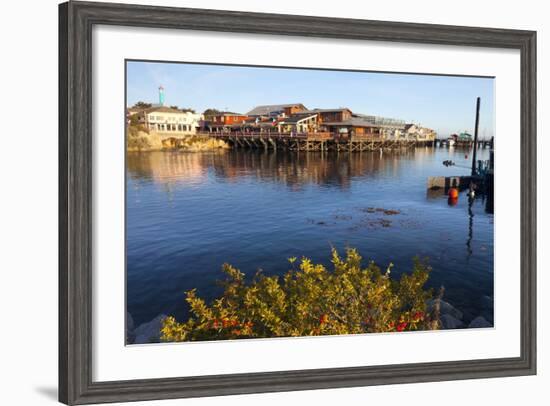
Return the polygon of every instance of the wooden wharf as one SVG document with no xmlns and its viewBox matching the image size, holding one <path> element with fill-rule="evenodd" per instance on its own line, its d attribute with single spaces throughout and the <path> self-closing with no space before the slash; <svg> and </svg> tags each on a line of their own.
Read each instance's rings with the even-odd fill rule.
<svg viewBox="0 0 550 406">
<path fill-rule="evenodd" d="M 198 133 L 199 136 L 206 136 L 218 139 L 224 140 L 234 148 L 241 148 L 271 150 L 318 151 L 358 152 L 365 151 L 374 151 L 394 149 L 409 148 L 420 145 L 433 146 L 434 140 L 420 141 L 413 139 L 400 139 L 388 138 L 377 136 L 350 136 L 331 133 L 308 133 L 304 134 L 288 133 L 277 133 L 273 132 L 265 133 L 242 133 Z"/>
</svg>

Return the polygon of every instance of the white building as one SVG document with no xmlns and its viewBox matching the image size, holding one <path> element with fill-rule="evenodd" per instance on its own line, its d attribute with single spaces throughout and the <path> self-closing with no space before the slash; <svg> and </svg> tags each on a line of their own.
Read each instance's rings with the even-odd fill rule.
<svg viewBox="0 0 550 406">
<path fill-rule="evenodd" d="M 434 141 L 436 136 L 436 132 L 434 130 L 414 124 L 407 124 L 405 127 L 405 136 L 409 139 L 413 139 L 417 141 Z"/>
<path fill-rule="evenodd" d="M 380 133 L 383 137 L 385 139 L 389 139 L 398 140 L 403 138 L 404 137 L 405 129 L 404 131 L 405 126 L 403 125 L 380 125 Z"/>
<path fill-rule="evenodd" d="M 175 109 L 163 106 L 158 106 L 145 109 L 137 112 L 139 122 L 151 131 L 173 133 L 195 134 L 200 126 L 200 121 L 204 118 L 201 114 Z"/>
</svg>

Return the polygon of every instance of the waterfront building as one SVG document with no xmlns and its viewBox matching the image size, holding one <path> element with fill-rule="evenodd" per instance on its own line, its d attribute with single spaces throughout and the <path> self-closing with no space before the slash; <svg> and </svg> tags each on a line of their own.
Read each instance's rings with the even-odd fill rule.
<svg viewBox="0 0 550 406">
<path fill-rule="evenodd" d="M 298 113 L 278 120 L 277 125 L 279 132 L 288 133 L 308 133 L 317 132 L 318 128 L 318 114 L 304 113 Z"/>
<path fill-rule="evenodd" d="M 321 130 L 337 134 L 341 137 L 379 137 L 382 135 L 380 126 L 372 123 L 362 117 L 352 116 L 350 114 L 349 118 L 343 120 L 333 121 L 323 121 L 320 126 Z"/>
<path fill-rule="evenodd" d="M 359 114 L 353 114 L 355 116 L 363 118 L 367 121 L 378 126 L 380 130 L 380 134 L 383 138 L 388 139 L 394 139 L 396 140 L 404 138 L 406 122 L 403 120 L 379 116 Z"/>
<path fill-rule="evenodd" d="M 240 124 L 249 118 L 248 116 L 243 114 L 231 112 L 220 112 L 220 113 L 204 118 L 214 124 L 228 125 Z"/>
<path fill-rule="evenodd" d="M 209 114 L 205 115 L 203 124 L 202 125 L 203 130 L 211 132 L 220 132 L 224 131 L 226 132 L 239 127 L 249 119 L 247 115 L 239 113 L 224 111 L 220 112 L 217 112 L 213 114 Z"/>
<path fill-rule="evenodd" d="M 405 125 L 399 126 L 401 125 L 392 125 L 386 124 L 388 125 L 380 125 L 380 131 L 384 138 L 387 139 L 392 139 L 397 140 L 405 138 L 405 130 L 404 132 Z"/>
<path fill-rule="evenodd" d="M 434 130 L 424 127 L 422 127 L 416 124 L 407 124 L 405 127 L 404 136 L 405 138 L 414 140 L 419 141 L 434 141 L 436 137 L 436 133 Z"/>
<path fill-rule="evenodd" d="M 334 109 L 315 109 L 310 111 L 318 114 L 320 129 L 325 131 L 359 137 L 374 137 L 386 139 L 398 139 L 403 138 L 405 127 L 405 121 L 396 119 L 378 116 L 353 113 L 350 109 L 345 107 Z"/>
<path fill-rule="evenodd" d="M 180 133 L 175 135 L 188 135 L 195 134 L 198 129 L 203 118 L 201 114 L 196 113 L 190 109 L 180 109 L 173 107 L 165 107 L 165 88 L 161 85 L 158 89 L 158 104 L 152 104 L 138 103 L 137 106 L 127 108 L 127 114 L 128 124 L 132 116 L 140 124 L 150 131 L 165 133 Z"/>
<path fill-rule="evenodd" d="M 198 130 L 211 133 L 269 133 L 292 134 L 324 133 L 339 137 L 370 138 L 384 140 L 434 141 L 436 135 L 435 131 L 416 124 L 407 124 L 402 120 L 379 116 L 353 113 L 348 107 L 330 108 L 317 108 L 310 110 L 300 103 L 264 105 L 257 106 L 245 114 L 229 111 L 207 110 L 205 115 L 197 114 L 191 111 L 174 108 L 170 108 L 160 104 L 164 103 L 164 89 L 159 87 L 159 105 L 154 105 L 149 108 L 137 108 L 133 107 L 128 109 L 128 119 L 136 115 L 139 123 L 143 125 L 150 131 L 187 134 L 195 134 Z"/>
<path fill-rule="evenodd" d="M 448 144 L 452 146 L 457 145 L 462 145 L 460 146 L 469 145 L 473 142 L 473 136 L 465 131 L 459 134 L 454 133 L 449 136 L 447 140 Z"/>
<path fill-rule="evenodd" d="M 195 134 L 200 125 L 202 119 L 202 115 L 189 111 L 185 111 L 163 106 L 158 107 L 152 107 L 133 113 L 138 115 L 138 122 L 146 127 L 150 131 L 175 133 L 190 134 Z"/>
<path fill-rule="evenodd" d="M 461 133 L 460 133 L 457 138 L 457 141 L 462 142 L 470 142 L 473 140 L 473 136 L 467 132 L 465 131 Z"/>
<path fill-rule="evenodd" d="M 307 110 L 307 109 L 303 104 L 299 103 L 292 103 L 290 104 L 262 105 L 254 107 L 252 110 L 247 113 L 247 116 L 257 118 L 255 117 L 266 118 L 278 118 L 287 117 L 297 113 L 303 112 Z"/>
<path fill-rule="evenodd" d="M 343 107 L 344 108 L 326 109 L 317 109 L 309 110 L 305 113 L 317 114 L 319 117 L 319 123 L 322 124 L 326 122 L 342 122 L 351 119 L 353 114 L 351 110 L 347 108 Z"/>
<path fill-rule="evenodd" d="M 392 126 L 397 128 L 404 127 L 405 127 L 406 123 L 404 120 L 379 116 L 372 115 L 356 114 L 357 116 L 365 118 L 368 121 L 374 123 L 372 124 L 376 124 L 384 126 Z"/>
</svg>

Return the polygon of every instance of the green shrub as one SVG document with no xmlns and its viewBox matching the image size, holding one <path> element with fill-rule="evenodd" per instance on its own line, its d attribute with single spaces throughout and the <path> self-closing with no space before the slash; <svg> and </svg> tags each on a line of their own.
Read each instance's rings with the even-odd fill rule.
<svg viewBox="0 0 550 406">
<path fill-rule="evenodd" d="M 361 257 L 355 249 L 348 249 L 346 257 L 342 259 L 334 249 L 332 255 L 333 270 L 329 271 L 322 265 L 316 265 L 306 258 L 302 258 L 299 268 L 295 268 L 296 258 L 288 259 L 293 267 L 283 276 L 265 276 L 259 271 L 250 283 L 246 283 L 244 273 L 227 264 L 222 267 L 226 277 L 222 282 L 224 293 L 209 305 L 192 290 L 186 293 L 186 301 L 190 305 L 191 315 L 186 322 L 179 322 L 173 317 L 166 317 L 161 330 L 161 340 L 166 341 L 185 341 L 325 335 L 438 329 L 438 316 L 426 313 L 426 301 L 432 297 L 432 292 L 424 288 L 431 268 L 425 263 L 415 258 L 412 273 L 403 275 L 397 280 L 390 278 L 391 263 L 384 273 L 373 261 L 363 268 L 361 264 Z"/>
</svg>

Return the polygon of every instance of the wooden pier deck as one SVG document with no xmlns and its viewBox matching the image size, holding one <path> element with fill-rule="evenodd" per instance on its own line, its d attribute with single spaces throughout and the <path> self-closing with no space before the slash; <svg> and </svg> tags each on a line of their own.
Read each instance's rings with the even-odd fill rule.
<svg viewBox="0 0 550 406">
<path fill-rule="evenodd" d="M 334 151 L 349 152 L 372 151 L 407 148 L 419 145 L 433 145 L 433 141 L 421 141 L 401 139 L 386 139 L 381 137 L 365 136 L 342 136 L 332 133 L 314 133 L 302 134 L 280 133 L 199 133 L 198 135 L 221 139 L 229 143 L 233 148 L 242 148 L 272 150 L 280 149 L 284 150 L 307 151 Z"/>
</svg>

